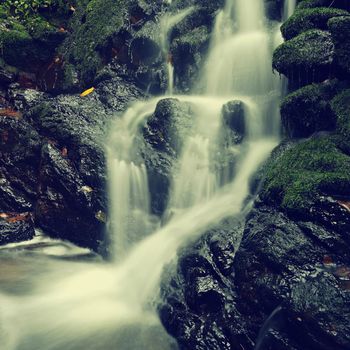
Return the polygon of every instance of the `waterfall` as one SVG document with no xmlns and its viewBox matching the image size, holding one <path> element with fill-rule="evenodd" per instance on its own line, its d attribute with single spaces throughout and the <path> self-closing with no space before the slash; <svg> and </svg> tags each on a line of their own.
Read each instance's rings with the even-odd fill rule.
<svg viewBox="0 0 350 350">
<path fill-rule="evenodd" d="M 296 0 L 285 0 L 284 2 L 283 15 L 283 19 L 284 21 L 288 19 L 294 12 L 296 5 Z"/>
<path fill-rule="evenodd" d="M 110 182 L 110 200 L 111 226 L 113 233 L 113 255 L 119 259 L 126 255 L 131 246 L 154 229 L 154 225 L 150 212 L 150 198 L 146 168 L 142 161 L 137 155 L 134 146 L 135 138 L 138 132 L 138 127 L 147 116 L 151 115 L 155 108 L 158 98 L 144 103 L 140 102 L 135 103 L 126 113 L 122 118 L 117 120 L 112 128 L 111 138 L 107 150 L 107 159 Z"/>
<path fill-rule="evenodd" d="M 194 11 L 195 7 L 190 7 L 183 10 L 173 15 L 167 13 L 161 18 L 160 23 L 160 42 L 161 48 L 163 55 L 166 59 L 167 74 L 168 82 L 167 92 L 170 96 L 173 94 L 174 80 L 174 68 L 171 57 L 169 53 L 169 39 L 168 37 L 171 30 L 176 24 L 180 22 L 190 14 Z M 168 3 L 171 4 L 171 0 L 168 0 Z"/>
<path fill-rule="evenodd" d="M 138 149 L 139 129 L 154 111 L 161 97 L 136 102 L 110 126 L 110 136 L 107 142 L 107 155 L 110 201 L 110 221 L 115 259 L 114 263 L 97 265 L 82 263 L 73 266 L 61 262 L 53 272 L 40 276 L 37 288 L 27 296 L 0 297 L 1 316 L 6 319 L 6 333 L 8 340 L 5 350 L 78 350 L 115 349 L 122 350 L 166 350 L 174 349 L 173 341 L 163 330 L 155 310 L 162 271 L 165 265 L 176 259 L 177 250 L 189 241 L 196 239 L 207 230 L 226 217 L 245 214 L 247 209 L 245 204 L 249 191 L 249 181 L 277 143 L 279 135 L 279 123 L 278 106 L 280 87 L 271 71 L 271 55 L 276 42 L 276 34 L 267 27 L 263 9 L 263 0 L 227 0 L 224 10 L 218 12 L 215 23 L 207 61 L 202 73 L 203 79 L 200 83 L 203 93 L 199 96 L 174 96 L 182 102 L 190 103 L 194 121 L 191 130 L 187 130 L 181 155 L 173 164 L 172 183 L 164 227 L 158 224 L 161 218 L 154 218 L 150 212 L 150 198 L 146 167 Z M 222 181 L 220 171 L 217 167 L 218 157 L 224 151 L 221 140 L 223 133 L 223 106 L 231 101 L 238 101 L 243 104 L 246 129 L 241 143 L 232 145 L 237 156 L 235 170 Z M 169 50 L 167 37 L 170 29 L 193 10 L 192 8 L 163 19 L 161 32 L 163 52 L 167 55 Z M 169 70 L 169 93 L 173 92 L 173 71 Z"/>
</svg>

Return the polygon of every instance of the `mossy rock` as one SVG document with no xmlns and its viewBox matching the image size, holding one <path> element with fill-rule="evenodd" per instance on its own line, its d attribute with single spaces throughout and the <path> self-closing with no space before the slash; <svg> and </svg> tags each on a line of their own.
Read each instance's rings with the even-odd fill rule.
<svg viewBox="0 0 350 350">
<path fill-rule="evenodd" d="M 290 79 L 291 84 L 301 86 L 309 84 L 313 82 L 319 82 L 323 81 L 329 77 L 333 68 L 334 54 L 334 46 L 331 35 L 328 31 L 315 29 L 307 31 L 288 41 L 280 45 L 275 51 L 273 55 L 273 68 L 285 75 Z"/>
<path fill-rule="evenodd" d="M 343 138 L 343 140 L 346 144 L 348 149 L 350 150 L 350 89 L 346 89 L 341 93 L 334 97 L 334 98 L 331 102 L 331 107 L 337 118 L 337 130 Z"/>
<path fill-rule="evenodd" d="M 297 7 L 299 9 L 311 8 L 320 7 L 330 7 L 344 9 L 350 11 L 350 2 L 347 0 L 303 0 L 305 1 L 300 1 Z"/>
<path fill-rule="evenodd" d="M 281 114 L 283 125 L 285 128 L 289 137 L 293 138 L 298 137 L 307 137 L 315 132 L 322 131 L 329 131 L 335 129 L 336 122 L 336 118 L 330 106 L 330 101 L 336 94 L 338 90 L 336 81 L 334 81 L 321 84 L 314 84 L 306 86 L 292 93 L 285 98 L 281 106 Z"/>
<path fill-rule="evenodd" d="M 300 143 L 288 150 L 280 157 L 266 165 L 265 172 L 265 179 L 262 188 L 261 197 L 264 202 L 274 205 L 279 206 L 284 210 L 291 214 L 302 215 L 317 199 L 319 195 L 343 196 L 350 195 L 350 157 L 341 151 L 338 146 L 340 139 L 336 136 L 323 136 L 309 139 Z"/>
<path fill-rule="evenodd" d="M 129 1 L 117 0 L 84 0 L 80 5 L 72 19 L 70 26 L 71 34 L 63 44 L 59 51 L 65 59 L 65 60 L 74 65 L 78 73 L 82 85 L 90 84 L 94 79 L 97 72 L 103 65 L 103 61 L 99 52 L 108 44 L 111 37 L 117 33 L 122 27 L 127 11 L 129 5 Z"/>
<path fill-rule="evenodd" d="M 283 36 L 286 40 L 290 40 L 303 32 L 312 29 L 318 29 L 327 30 L 328 28 L 327 23 L 330 18 L 349 14 L 347 11 L 339 9 L 331 8 L 311 8 L 298 10 L 281 26 L 281 31 Z"/>
<path fill-rule="evenodd" d="M 350 74 L 350 16 L 344 16 L 340 17 L 333 18 L 328 21 L 328 25 L 330 29 L 332 37 L 335 47 L 335 60 L 337 65 L 340 69 L 339 75 L 344 77 L 344 73 L 349 76 Z"/>
<path fill-rule="evenodd" d="M 198 74 L 202 65 L 206 53 L 209 46 L 210 38 L 210 32 L 206 26 L 201 26 L 174 40 L 170 48 L 176 73 L 179 80 L 177 86 L 184 90 L 189 89 L 191 84 L 198 78 Z"/>
<path fill-rule="evenodd" d="M 0 25 L 0 48 L 1 46 L 0 56 L 7 64 L 18 68 L 25 71 L 35 72 L 42 68 L 43 65 L 51 60 L 55 53 L 55 49 L 64 40 L 65 33 L 60 32 L 42 17 L 36 16 L 28 18 L 22 23 L 14 17 L 8 16 Z"/>
</svg>

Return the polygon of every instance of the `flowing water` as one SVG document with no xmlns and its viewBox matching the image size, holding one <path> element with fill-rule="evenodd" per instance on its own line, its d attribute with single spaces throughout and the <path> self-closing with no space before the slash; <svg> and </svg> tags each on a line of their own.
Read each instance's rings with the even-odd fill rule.
<svg viewBox="0 0 350 350">
<path fill-rule="evenodd" d="M 289 18 L 294 12 L 296 5 L 296 0 L 286 0 L 284 3 L 283 20 L 285 20 Z"/>
<path fill-rule="evenodd" d="M 193 127 L 186 134 L 181 155 L 173 164 L 172 185 L 164 226 L 160 226 L 161 218 L 155 218 L 150 212 L 150 197 L 146 167 L 139 151 L 137 139 L 140 128 L 154 111 L 161 97 L 135 103 L 112 124 L 107 149 L 111 226 L 115 263 L 103 263 L 95 259 L 73 261 L 61 259 L 51 260 L 46 253 L 36 257 L 31 267 L 32 256 L 25 255 L 25 250 L 10 251 L 0 254 L 0 258 L 13 274 L 13 280 L 6 283 L 0 298 L 0 337 L 3 350 L 44 350 L 149 349 L 176 349 L 175 343 L 164 331 L 155 311 L 162 271 L 165 265 L 175 260 L 178 248 L 197 237 L 226 217 L 244 212 L 246 199 L 249 194 L 249 180 L 269 154 L 278 141 L 279 127 L 278 103 L 281 83 L 271 73 L 271 56 L 277 41 L 275 32 L 267 27 L 263 9 L 263 0 L 227 0 L 224 9 L 217 14 L 211 45 L 200 85 L 204 93 L 199 96 L 176 96 L 180 101 L 190 104 L 193 112 Z M 230 101 L 243 102 L 246 131 L 242 143 L 229 145 L 229 151 L 235 155 L 235 170 L 227 173 L 222 180 L 217 158 L 225 151 L 221 143 L 224 131 L 222 115 L 223 106 Z M 194 10 L 188 9 L 164 20 L 163 33 L 164 50 L 167 51 L 167 34 L 172 26 Z M 13 285 L 17 283 L 21 286 L 20 291 Z"/>
</svg>

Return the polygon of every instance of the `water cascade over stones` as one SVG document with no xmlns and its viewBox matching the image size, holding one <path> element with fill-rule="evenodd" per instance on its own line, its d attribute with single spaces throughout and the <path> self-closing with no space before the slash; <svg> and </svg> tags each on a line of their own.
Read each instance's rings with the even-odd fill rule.
<svg viewBox="0 0 350 350">
<path fill-rule="evenodd" d="M 5 350 L 112 349 L 175 349 L 176 345 L 163 329 L 156 313 L 160 280 L 164 267 L 175 259 L 177 250 L 188 242 L 197 238 L 208 229 L 225 218 L 245 213 L 249 207 L 246 200 L 250 194 L 249 185 L 251 178 L 278 142 L 279 128 L 278 101 L 281 87 L 271 72 L 271 58 L 275 43 L 275 33 L 268 29 L 263 9 L 263 1 L 249 0 L 227 0 L 224 9 L 217 14 L 207 61 L 198 87 L 203 93 L 197 96 L 173 95 L 171 101 L 188 106 L 192 120 L 178 121 L 179 135 L 169 141 L 165 139 L 168 130 L 159 130 L 156 137 L 173 146 L 165 150 L 172 155 L 167 206 L 158 218 L 152 212 L 152 196 L 144 149 L 151 150 L 141 131 L 145 128 L 162 101 L 169 100 L 167 96 L 136 102 L 112 124 L 107 145 L 110 197 L 110 218 L 112 249 L 115 263 L 104 264 L 78 263 L 72 268 L 71 264 L 60 262 L 52 272 L 39 276 L 36 288 L 27 296 L 0 296 L 1 317 L 6 320 L 6 328 L 0 330 L 5 336 Z M 191 8 L 166 19 L 164 33 L 190 12 Z M 170 77 L 168 93 L 173 93 L 172 81 Z M 166 52 L 166 37 L 165 33 L 163 48 Z"/>
<path fill-rule="evenodd" d="M 169 39 L 168 37 L 171 30 L 176 24 L 180 22 L 194 10 L 194 7 L 190 7 L 183 10 L 174 15 L 166 14 L 162 17 L 160 25 L 161 32 L 160 37 L 161 47 L 163 55 L 166 59 L 167 75 L 168 80 L 167 91 L 168 94 L 171 95 L 173 94 L 174 84 L 174 68 L 171 56 L 169 52 Z M 171 0 L 167 2 L 171 5 Z"/>
</svg>

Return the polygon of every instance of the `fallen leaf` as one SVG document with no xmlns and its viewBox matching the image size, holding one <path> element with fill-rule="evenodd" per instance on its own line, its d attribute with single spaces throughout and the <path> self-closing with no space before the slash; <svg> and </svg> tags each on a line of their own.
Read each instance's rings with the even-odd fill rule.
<svg viewBox="0 0 350 350">
<path fill-rule="evenodd" d="M 5 213 L 0 213 L 0 218 L 4 219 L 8 218 L 9 215 Z"/>
<path fill-rule="evenodd" d="M 84 97 L 92 93 L 95 89 L 93 86 L 92 88 L 90 88 L 84 91 L 80 94 L 80 97 Z"/>
<path fill-rule="evenodd" d="M 75 6 L 74 8 L 71 4 L 70 9 L 73 13 L 74 12 L 76 11 Z"/>
<path fill-rule="evenodd" d="M 26 221 L 28 218 L 28 213 L 21 213 L 23 214 L 18 214 L 7 218 L 6 221 L 9 223 L 14 223 L 20 221 Z"/>
<path fill-rule="evenodd" d="M 61 150 L 61 154 L 64 158 L 65 157 L 68 155 L 68 151 L 66 147 L 63 147 L 62 152 Z"/>
<path fill-rule="evenodd" d="M 346 209 L 350 212 L 350 202 L 348 201 L 337 201 L 339 205 Z"/>
<path fill-rule="evenodd" d="M 22 115 L 22 113 L 13 109 L 9 108 L 3 108 L 5 109 L 0 109 L 0 116 L 5 116 L 9 117 L 20 118 Z"/>
</svg>

